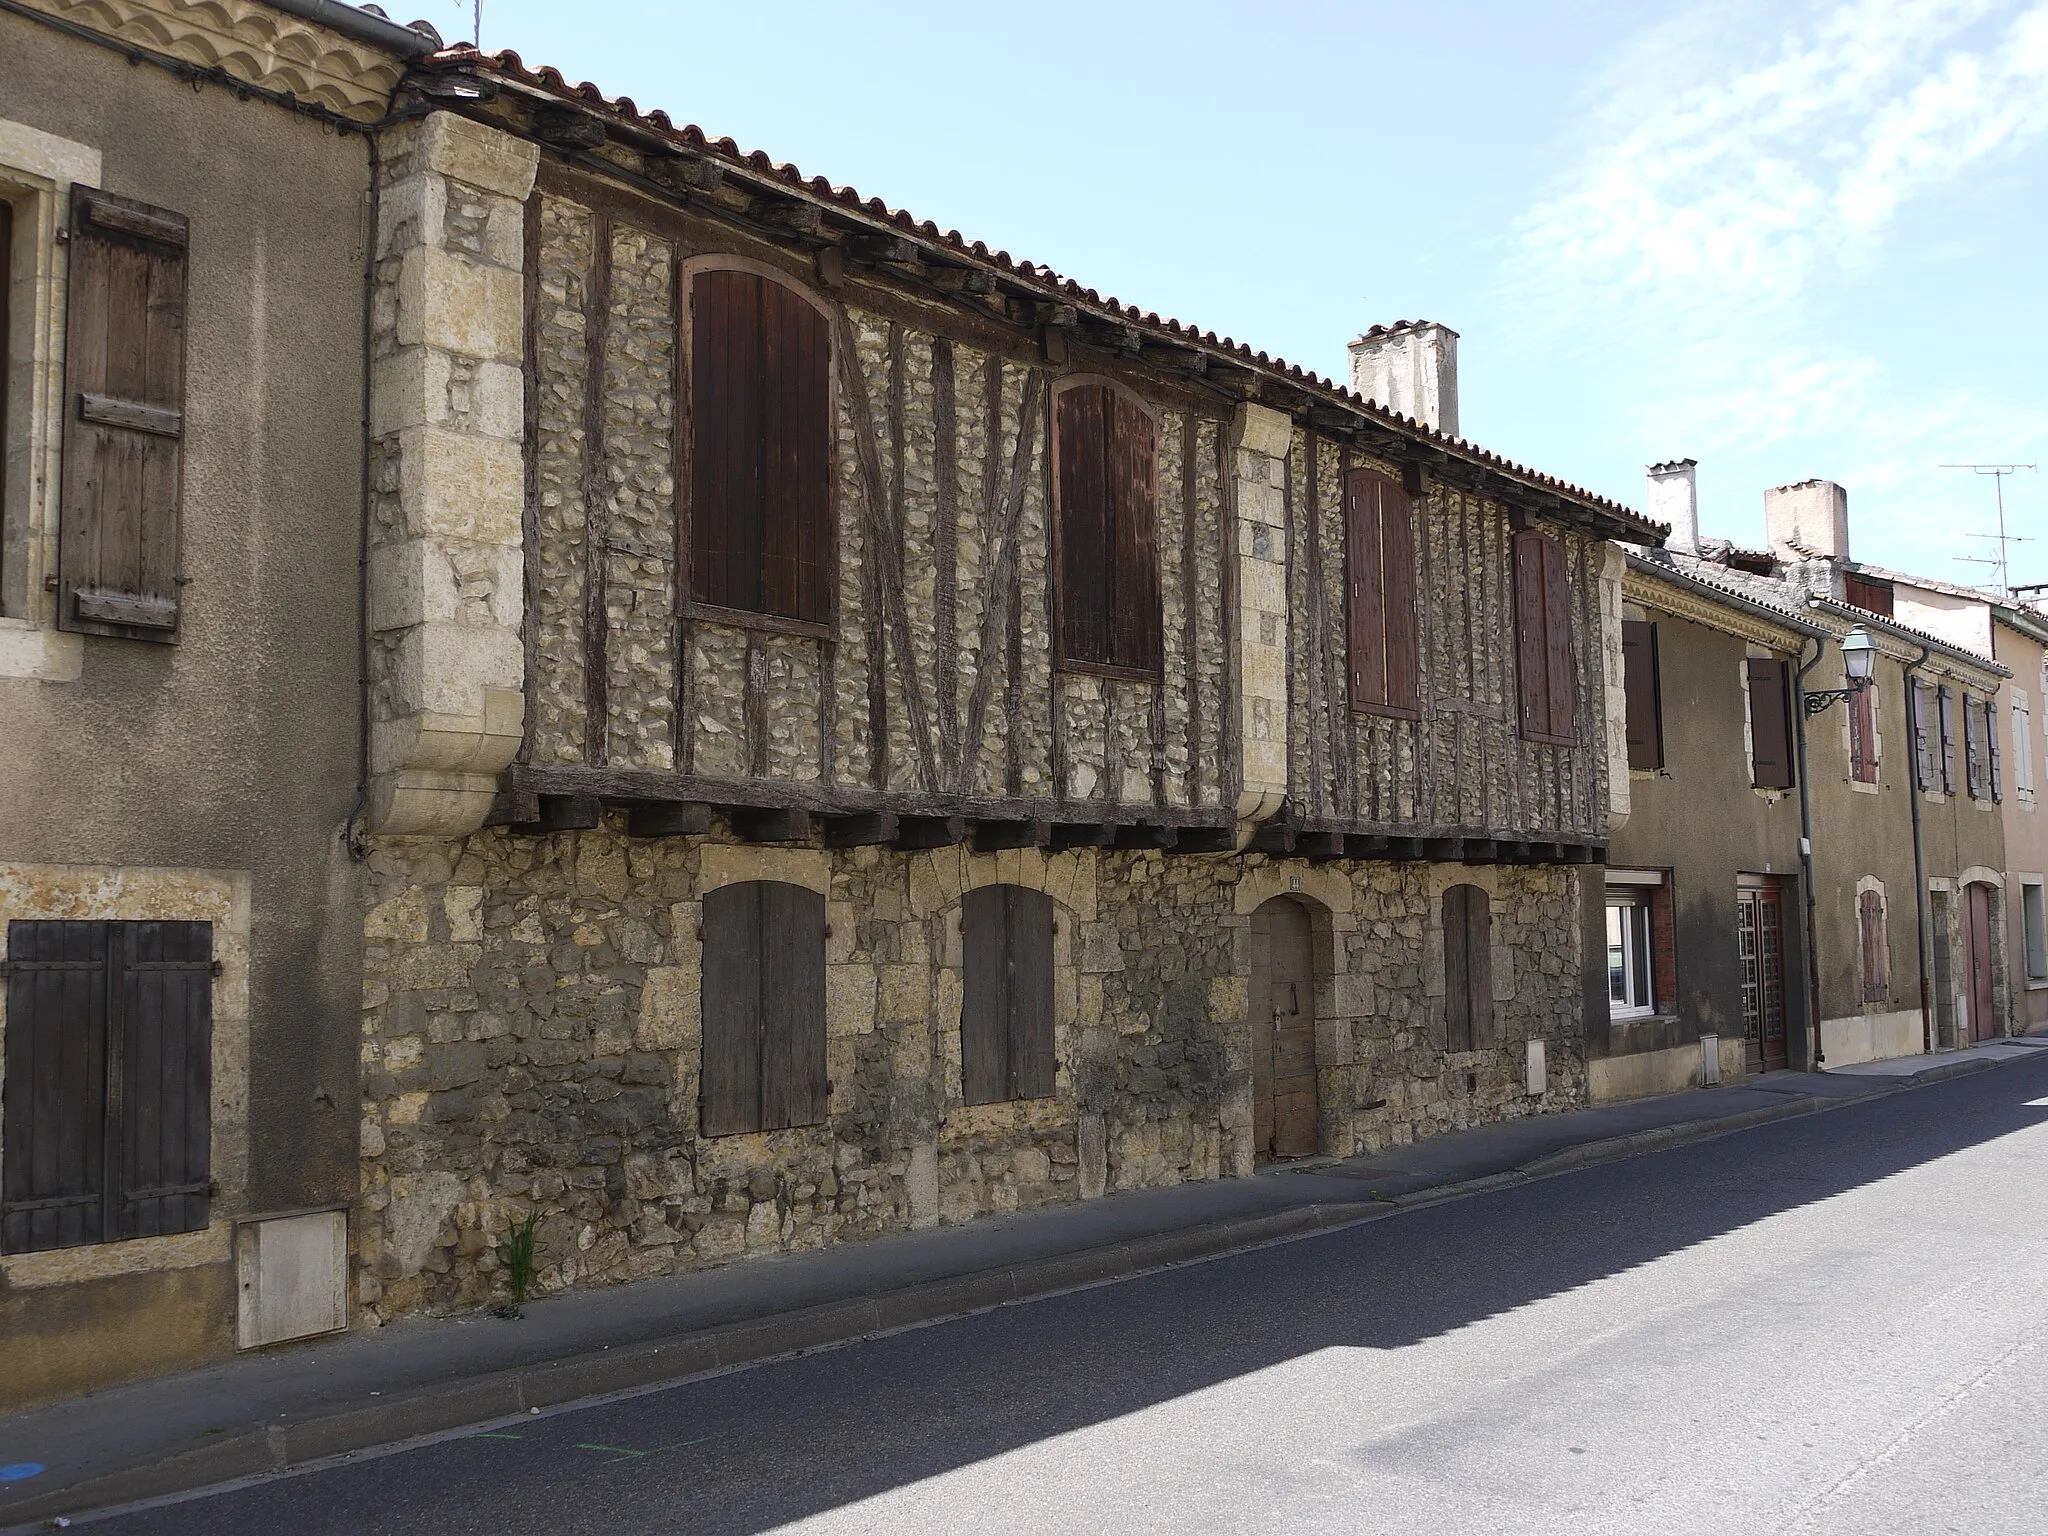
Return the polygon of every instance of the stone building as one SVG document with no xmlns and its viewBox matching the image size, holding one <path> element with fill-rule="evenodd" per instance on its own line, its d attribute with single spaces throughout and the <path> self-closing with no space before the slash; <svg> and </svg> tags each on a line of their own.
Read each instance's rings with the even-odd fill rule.
<svg viewBox="0 0 2048 1536">
<path fill-rule="evenodd" d="M 367 140 L 406 64 L 433 41 L 362 15 L 339 31 L 248 0 L 31 0 L 0 15 L 0 941 L 0 1410 L 347 1321 L 344 1221 L 357 1189 L 361 877 L 344 836 L 359 790 L 359 560 Z"/>
<path fill-rule="evenodd" d="M 1630 790 L 1621 750 L 1621 538 L 1655 542 L 1655 524 L 1264 355 L 1143 311 L 516 59 L 452 49 L 413 74 L 424 113 L 381 136 L 371 446 L 371 779 L 355 1295 L 367 1318 L 489 1299 L 507 1224 L 538 1211 L 543 1286 L 610 1281 L 1114 1191 L 1249 1173 L 1266 1158 L 1349 1154 L 1445 1129 L 1586 1102 L 1585 1017 L 1602 1003 L 1600 859 Z M 1360 381 L 1455 428 L 1455 336 L 1404 324 L 1354 343 Z"/>
</svg>

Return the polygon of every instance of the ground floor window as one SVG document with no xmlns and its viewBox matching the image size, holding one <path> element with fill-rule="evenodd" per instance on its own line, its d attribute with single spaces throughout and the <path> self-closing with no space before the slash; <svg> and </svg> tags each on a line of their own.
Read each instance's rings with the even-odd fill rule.
<svg viewBox="0 0 2048 1536">
<path fill-rule="evenodd" d="M 15 921 L 7 924 L 4 1144 L 0 1144 L 0 1252 L 20 1253 L 205 1229 L 210 1214 L 212 926 L 204 921 Z"/>
<path fill-rule="evenodd" d="M 2044 890 L 2042 882 L 2037 880 L 2021 886 L 2026 970 L 2028 984 L 2048 984 L 2048 913 L 2044 913 Z"/>
<path fill-rule="evenodd" d="M 817 1124 L 825 1120 L 827 1104 L 825 1004 L 825 899 L 820 893 L 784 882 L 760 881 L 728 885 L 707 893 L 703 905 L 701 1129 L 707 1137 Z"/>
<path fill-rule="evenodd" d="M 963 1097 L 970 1104 L 1050 1096 L 1055 1092 L 1054 991 L 1054 903 L 1045 893 L 1013 885 L 989 885 L 965 893 L 962 904 L 964 970 L 961 1026 Z"/>
<path fill-rule="evenodd" d="M 1623 1018 L 1645 1016 L 1670 1007 L 1675 993 L 1668 877 L 1660 871 L 1610 870 L 1606 896 L 1606 932 L 1610 1017 Z"/>
</svg>

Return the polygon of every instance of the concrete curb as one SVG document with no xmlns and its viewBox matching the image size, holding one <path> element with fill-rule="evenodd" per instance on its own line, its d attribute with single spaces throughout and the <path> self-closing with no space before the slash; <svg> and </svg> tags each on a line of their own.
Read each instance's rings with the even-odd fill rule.
<svg viewBox="0 0 2048 1536">
<path fill-rule="evenodd" d="M 310 1463 L 610 1395 L 671 1385 L 698 1376 L 854 1342 L 869 1337 L 1261 1247 L 1795 1117 L 1849 1105 L 2004 1064 L 1983 1058 L 1933 1066 L 1853 1098 L 1795 1095 L 1778 1104 L 1605 1138 L 1550 1153 L 1514 1168 L 1393 1196 L 1323 1203 L 1196 1226 L 670 1336 L 655 1341 L 523 1366 L 285 1425 L 267 1425 L 141 1466 L 89 1479 L 0 1508 L 1 1531 L 280 1472 Z"/>
</svg>

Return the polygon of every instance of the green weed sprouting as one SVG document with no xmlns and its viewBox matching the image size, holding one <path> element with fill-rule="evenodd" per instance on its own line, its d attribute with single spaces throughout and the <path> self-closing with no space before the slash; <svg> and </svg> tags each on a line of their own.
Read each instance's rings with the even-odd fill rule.
<svg viewBox="0 0 2048 1536">
<path fill-rule="evenodd" d="M 509 1300 L 491 1307 L 493 1314 L 506 1319 L 523 1317 L 523 1304 L 530 1293 L 535 1277 L 537 1233 L 542 1220 L 541 1211 L 532 1208 L 519 1223 L 510 1227 L 499 1247 L 499 1257 L 510 1295 Z"/>
</svg>

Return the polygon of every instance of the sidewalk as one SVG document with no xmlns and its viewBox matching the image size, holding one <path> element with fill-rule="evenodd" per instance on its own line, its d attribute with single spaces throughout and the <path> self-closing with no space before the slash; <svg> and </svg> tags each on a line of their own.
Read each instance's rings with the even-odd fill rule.
<svg viewBox="0 0 2048 1536">
<path fill-rule="evenodd" d="M 1778 1072 L 1732 1086 L 1508 1122 L 1349 1160 L 1309 1160 L 1242 1178 L 1129 1194 L 802 1254 L 765 1257 L 706 1272 L 542 1299 L 512 1324 L 482 1314 L 413 1320 L 247 1356 L 0 1420 L 0 1518 L 11 1526 L 260 1475 L 318 1459 L 724 1369 L 1393 1214 L 1401 1210 L 1869 1098 L 2036 1054 L 2045 1038 L 1813 1074 Z"/>
</svg>

